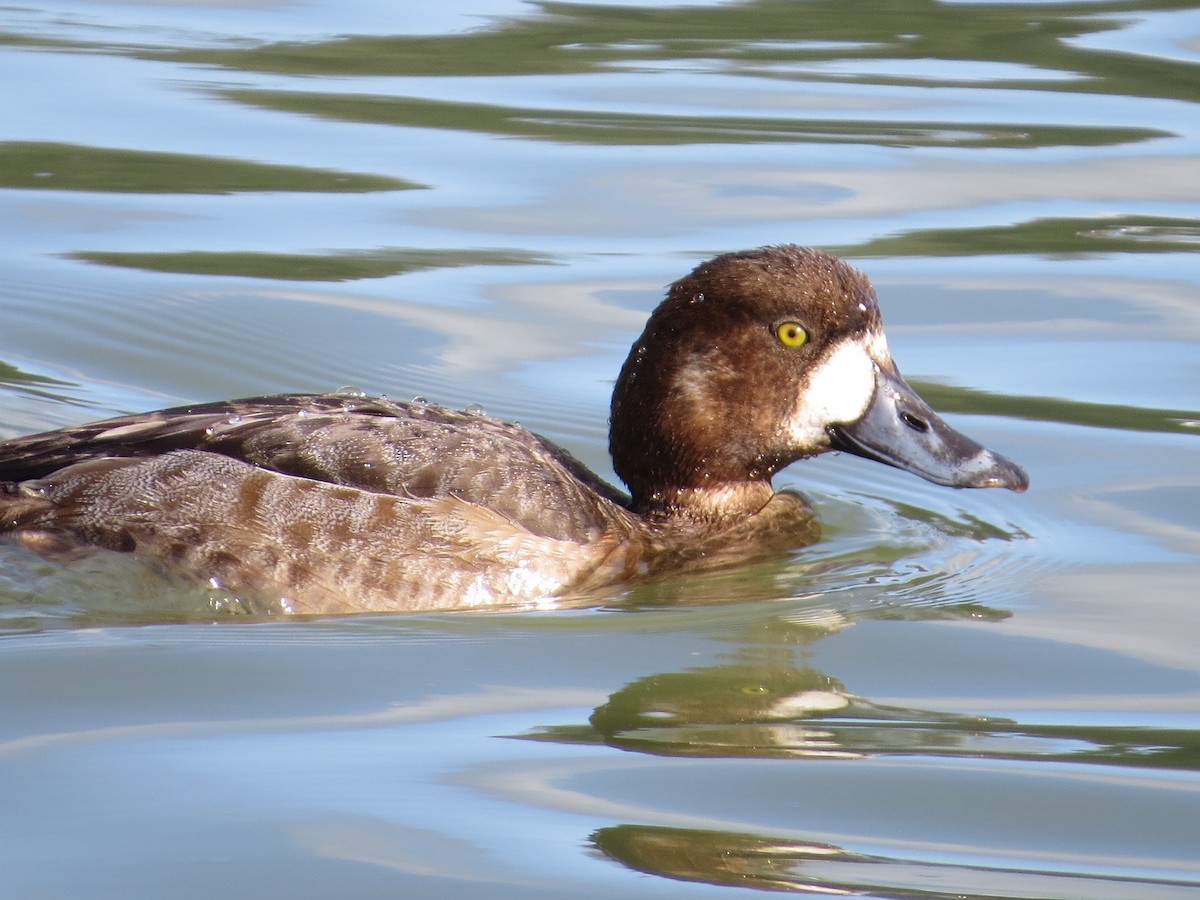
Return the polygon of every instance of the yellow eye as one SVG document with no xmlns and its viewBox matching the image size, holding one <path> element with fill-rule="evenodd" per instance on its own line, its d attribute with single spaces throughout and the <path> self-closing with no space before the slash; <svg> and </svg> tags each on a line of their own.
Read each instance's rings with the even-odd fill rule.
<svg viewBox="0 0 1200 900">
<path fill-rule="evenodd" d="M 808 335 L 805 329 L 798 323 L 791 321 L 779 324 L 775 331 L 778 340 L 786 347 L 793 348 L 803 345 L 808 340 Z"/>
</svg>

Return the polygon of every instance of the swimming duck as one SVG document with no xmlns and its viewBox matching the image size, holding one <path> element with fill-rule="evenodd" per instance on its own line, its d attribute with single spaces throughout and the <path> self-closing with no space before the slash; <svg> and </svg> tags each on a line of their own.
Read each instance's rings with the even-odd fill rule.
<svg viewBox="0 0 1200 900">
<path fill-rule="evenodd" d="M 820 533 L 810 506 L 796 492 L 772 490 L 771 477 L 793 461 L 837 449 L 898 466 L 944 486 L 1027 488 L 1021 468 L 948 427 L 906 384 L 889 354 L 874 290 L 865 276 L 825 252 L 787 245 L 717 256 L 672 285 L 634 344 L 614 386 L 609 451 L 628 496 L 601 480 L 565 450 L 513 423 L 427 404 L 331 395 L 291 394 L 188 406 L 72 427 L 0 443 L 0 533 L 47 556 L 86 546 L 139 554 L 225 590 L 269 599 L 270 609 L 298 613 L 444 609 L 535 602 L 667 572 L 727 565 L 807 545 Z"/>
</svg>

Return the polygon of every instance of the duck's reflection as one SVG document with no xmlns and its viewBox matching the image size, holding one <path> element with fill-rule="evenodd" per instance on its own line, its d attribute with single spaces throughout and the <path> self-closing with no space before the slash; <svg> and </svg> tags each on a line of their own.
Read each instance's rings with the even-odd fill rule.
<svg viewBox="0 0 1200 900">
<path fill-rule="evenodd" d="M 727 758 L 856 758 L 897 755 L 1004 760 L 1030 760 L 1200 771 L 1200 733 L 1188 729 L 1129 727 L 1123 725 L 1026 723 L 1014 719 L 879 703 L 850 691 L 841 681 L 811 665 L 805 648 L 850 622 L 814 609 L 807 617 L 790 611 L 758 638 L 743 634 L 726 662 L 674 672 L 653 673 L 631 681 L 593 710 L 586 725 L 546 726 L 525 737 L 564 743 L 602 743 L 618 749 L 661 756 Z M 975 619 L 981 615 L 978 605 L 927 610 L 943 618 L 954 608 Z"/>
<path fill-rule="evenodd" d="M 773 840 L 763 836 L 704 830 L 631 825 L 601 828 L 591 836 L 592 843 L 603 854 L 635 870 L 680 880 L 786 891 L 827 890 L 831 885 L 806 878 L 800 870 L 805 861 L 843 858 L 850 855 L 836 845 Z"/>
<path fill-rule="evenodd" d="M 775 891 L 832 896 L 917 897 L 933 900 L 967 897 L 1012 898 L 1043 897 L 1114 897 L 1112 880 L 1085 872 L 1056 870 L 1038 871 L 980 865 L 963 865 L 910 858 L 855 853 L 837 845 L 729 832 L 634 825 L 620 825 L 597 830 L 590 838 L 594 847 L 606 856 L 635 870 L 683 881 Z M 1195 883 L 1140 878 L 1123 880 L 1119 889 L 1148 900 L 1184 897 L 1197 887 Z"/>
<path fill-rule="evenodd" d="M 740 658 L 727 664 L 648 676 L 629 683 L 592 712 L 587 726 L 551 726 L 528 737 L 572 743 L 603 743 L 619 749 L 662 756 L 745 758 L 855 758 L 896 755 L 1069 762 L 1196 771 L 1200 768 L 1200 733 L 1189 730 L 1096 725 L 1029 724 L 1010 719 L 881 704 L 851 693 L 841 682 L 809 666 L 769 662 L 772 652 L 763 652 L 756 663 Z"/>
<path fill-rule="evenodd" d="M 811 667 L 737 662 L 683 672 L 655 674 L 630 683 L 594 711 L 589 721 L 596 733 L 610 746 L 662 755 L 752 757 L 855 757 L 881 753 L 946 752 L 961 751 L 983 729 L 995 727 L 1000 723 L 975 717 L 881 705 L 850 693 L 839 681 Z"/>
</svg>

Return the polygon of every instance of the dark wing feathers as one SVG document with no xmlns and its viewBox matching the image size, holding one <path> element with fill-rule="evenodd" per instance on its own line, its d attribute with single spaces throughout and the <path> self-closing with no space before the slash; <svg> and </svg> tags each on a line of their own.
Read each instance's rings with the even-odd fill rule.
<svg viewBox="0 0 1200 900">
<path fill-rule="evenodd" d="M 0 482 L 15 483 L 46 476 L 66 466 L 94 459 L 152 457 L 185 448 L 212 452 L 284 474 L 381 493 L 422 498 L 451 496 L 492 509 L 538 534 L 562 540 L 589 540 L 623 514 L 624 498 L 561 448 L 517 426 L 485 416 L 419 403 L 412 404 L 340 394 L 320 395 L 292 394 L 203 404 L 117 418 L 0 443 Z M 597 503 L 596 494 L 618 505 Z"/>
</svg>

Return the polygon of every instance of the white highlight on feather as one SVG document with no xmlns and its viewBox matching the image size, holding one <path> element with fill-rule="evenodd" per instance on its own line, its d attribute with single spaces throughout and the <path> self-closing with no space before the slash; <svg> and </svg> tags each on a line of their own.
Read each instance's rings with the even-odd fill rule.
<svg viewBox="0 0 1200 900">
<path fill-rule="evenodd" d="M 885 333 L 881 330 L 872 330 L 866 334 L 863 343 L 867 353 L 873 360 L 882 366 L 887 366 L 892 360 Z"/>
<path fill-rule="evenodd" d="M 709 403 L 712 378 L 715 372 L 719 372 L 722 367 L 719 356 L 713 352 L 694 351 L 675 373 L 672 384 L 674 391 L 682 393 L 695 408 L 702 409 Z"/>
<path fill-rule="evenodd" d="M 871 333 L 863 338 L 846 339 L 837 344 L 813 371 L 786 426 L 793 443 L 798 446 L 819 447 L 824 441 L 825 428 L 829 425 L 856 421 L 867 411 L 874 393 L 876 367 L 890 359 L 882 334 Z"/>
</svg>

